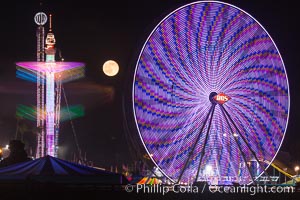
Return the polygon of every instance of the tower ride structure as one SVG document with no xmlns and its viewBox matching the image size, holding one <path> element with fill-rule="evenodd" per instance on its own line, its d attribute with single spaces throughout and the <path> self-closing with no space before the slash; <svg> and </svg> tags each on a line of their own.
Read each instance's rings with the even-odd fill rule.
<svg viewBox="0 0 300 200">
<path fill-rule="evenodd" d="M 70 80 L 70 74 L 76 72 L 80 71 L 82 70 L 77 70 L 84 67 L 84 63 L 80 62 L 64 62 L 62 58 L 61 62 L 55 60 L 56 50 L 55 46 L 56 42 L 55 36 L 52 30 L 52 15 L 49 16 L 49 30 L 45 40 L 45 33 L 44 26 L 47 21 L 47 14 L 40 12 L 35 15 L 34 19 L 37 25 L 38 25 L 36 34 L 37 38 L 37 58 L 36 62 L 17 62 L 16 65 L 28 74 L 34 74 L 36 78 L 37 88 L 36 115 L 37 137 L 36 159 L 48 155 L 58 157 L 58 141 L 59 135 L 60 113 L 62 83 L 66 79 Z"/>
</svg>

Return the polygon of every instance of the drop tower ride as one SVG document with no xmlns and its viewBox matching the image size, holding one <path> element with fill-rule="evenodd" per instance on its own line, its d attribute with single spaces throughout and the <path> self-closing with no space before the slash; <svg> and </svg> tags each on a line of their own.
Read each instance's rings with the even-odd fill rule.
<svg viewBox="0 0 300 200">
<path fill-rule="evenodd" d="M 52 15 L 49 16 L 49 30 L 45 40 L 45 33 L 44 26 L 47 21 L 47 14 L 40 12 L 34 16 L 35 23 L 38 25 L 36 33 L 37 39 L 37 53 L 36 51 L 37 60 L 32 62 L 17 62 L 16 65 L 29 72 L 35 74 L 36 78 L 37 91 L 36 112 L 37 139 L 36 158 L 45 157 L 43 156 L 49 155 L 54 157 L 58 157 L 58 141 L 59 135 L 60 113 L 62 83 L 65 75 L 79 68 L 85 67 L 83 62 L 64 62 L 62 58 L 61 62 L 55 60 L 56 50 L 55 46 L 56 42 L 54 33 L 52 31 Z"/>
</svg>

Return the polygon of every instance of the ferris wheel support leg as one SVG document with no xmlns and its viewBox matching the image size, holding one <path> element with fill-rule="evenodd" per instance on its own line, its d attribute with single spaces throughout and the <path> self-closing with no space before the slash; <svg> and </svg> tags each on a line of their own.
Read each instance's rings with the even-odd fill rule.
<svg viewBox="0 0 300 200">
<path fill-rule="evenodd" d="M 212 105 L 212 110 L 210 119 L 206 134 L 205 139 L 205 140 L 202 150 L 200 159 L 197 172 L 195 180 L 195 183 L 198 179 L 198 178 L 201 166 L 203 157 L 205 153 L 205 149 L 208 139 L 209 132 L 211 125 L 212 121 L 215 108 L 215 104 Z"/>
<path fill-rule="evenodd" d="M 251 173 L 251 171 L 248 165 L 247 164 L 247 160 L 245 155 L 239 144 L 237 139 L 233 134 L 234 131 L 233 130 L 229 122 L 228 118 L 231 119 L 229 115 L 227 119 L 226 111 L 222 105 L 220 105 L 221 109 L 221 110 L 228 125 L 230 129 L 232 137 L 233 137 L 235 142 L 237 145 L 240 152 L 242 156 L 248 171 L 250 175 L 253 182 L 254 183 L 256 184 L 256 182 L 254 178 Z M 231 122 L 235 125 L 232 121 Z"/>
<path fill-rule="evenodd" d="M 266 170 L 266 168 L 262 165 L 254 151 L 252 149 L 246 141 L 245 137 L 243 136 L 238 128 L 225 108 L 221 105 L 221 107 L 225 112 L 229 118 L 230 120 L 233 124 L 238 132 L 238 133 L 241 137 L 246 145 L 253 155 L 255 159 L 258 163 L 261 169 L 263 169 L 264 172 L 267 176 L 270 181 L 271 181 L 271 179 L 269 175 Z"/>
<path fill-rule="evenodd" d="M 219 105 L 221 106 L 221 108 L 228 117 L 234 126 L 238 133 L 239 134 L 246 145 L 247 147 L 253 155 L 255 159 L 259 165 L 260 167 L 267 176 L 270 182 L 271 181 L 272 181 L 269 175 L 266 170 L 266 168 L 262 165 L 254 151 L 253 151 L 249 145 L 246 141 L 245 137 L 243 136 L 238 128 L 225 108 L 224 109 L 223 105 Z"/>
<path fill-rule="evenodd" d="M 194 144 L 193 145 L 192 149 L 189 153 L 188 157 L 181 172 L 177 181 L 177 183 L 179 183 L 185 170 L 186 170 L 186 168 L 188 165 L 190 159 L 192 155 L 199 140 L 202 132 L 206 124 L 211 112 L 212 112 L 213 108 L 213 105 L 212 105 L 206 117 L 197 137 Z"/>
</svg>

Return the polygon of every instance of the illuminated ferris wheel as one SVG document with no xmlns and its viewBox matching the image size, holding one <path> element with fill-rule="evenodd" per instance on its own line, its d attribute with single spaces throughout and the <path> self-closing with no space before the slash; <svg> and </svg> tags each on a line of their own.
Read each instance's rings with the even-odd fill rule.
<svg viewBox="0 0 300 200">
<path fill-rule="evenodd" d="M 164 175 L 174 182 L 192 182 L 205 180 L 211 183 L 224 184 L 230 184 L 234 182 L 245 184 L 256 182 L 258 177 L 264 174 L 279 150 L 285 135 L 289 113 L 289 87 L 285 67 L 279 51 L 271 37 L 258 21 L 241 9 L 226 3 L 215 1 L 199 1 L 182 6 L 169 14 L 156 26 L 147 39 L 140 53 L 135 67 L 132 98 L 134 115 L 137 129 L 141 140 L 151 159 Z"/>
</svg>

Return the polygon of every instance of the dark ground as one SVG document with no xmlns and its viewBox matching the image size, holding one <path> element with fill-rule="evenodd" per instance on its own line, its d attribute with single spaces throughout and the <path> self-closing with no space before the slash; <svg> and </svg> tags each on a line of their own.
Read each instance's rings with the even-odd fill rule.
<svg viewBox="0 0 300 200">
<path fill-rule="evenodd" d="M 268 200 L 281 200 L 285 199 L 292 200 L 300 199 L 300 191 L 291 194 L 285 193 L 267 193 L 251 195 L 250 193 L 245 194 L 236 194 L 212 193 L 207 190 L 195 192 L 188 191 L 180 193 L 170 192 L 163 194 L 158 192 L 146 193 L 137 193 L 135 189 L 133 192 L 125 192 L 125 185 L 122 186 L 118 185 L 113 186 L 109 185 L 100 185 L 86 184 L 82 185 L 74 184 L 61 184 L 45 183 L 41 184 L 30 182 L 14 183 L 5 183 L 7 184 L 0 183 L 1 192 L 0 199 L 18 199 L 27 200 L 44 199 L 42 200 L 53 199 L 57 200 L 64 199 L 91 199 L 95 200 L 100 199 L 106 199 L 139 200 L 150 200 L 161 199 L 165 200 L 172 199 L 194 199 L 217 200 L 261 200 L 259 199 Z"/>
</svg>

